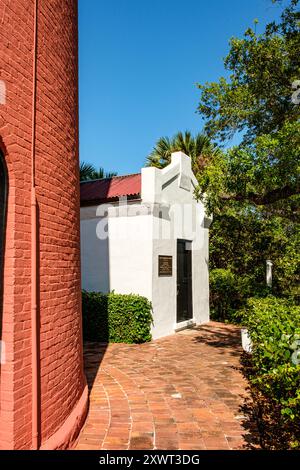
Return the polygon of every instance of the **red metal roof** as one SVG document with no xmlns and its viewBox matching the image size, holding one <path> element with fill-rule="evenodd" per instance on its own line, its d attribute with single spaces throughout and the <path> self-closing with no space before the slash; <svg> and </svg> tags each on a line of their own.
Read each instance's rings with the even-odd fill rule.
<svg viewBox="0 0 300 470">
<path fill-rule="evenodd" d="M 114 200 L 122 196 L 126 196 L 131 198 L 140 197 L 141 191 L 141 173 L 137 174 L 134 174 L 96 180 L 93 181 L 81 182 L 80 189 L 81 205 L 85 205 L 93 203 L 103 203 Z"/>
</svg>

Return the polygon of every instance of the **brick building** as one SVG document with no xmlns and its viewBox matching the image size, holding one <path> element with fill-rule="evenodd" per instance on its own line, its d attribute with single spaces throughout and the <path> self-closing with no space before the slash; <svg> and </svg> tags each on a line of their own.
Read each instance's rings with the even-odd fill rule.
<svg viewBox="0 0 300 470">
<path fill-rule="evenodd" d="M 73 442 L 84 420 L 87 407 L 87 389 L 83 371 L 81 329 L 78 153 L 77 0 L 0 0 L 0 251 L 0 302 L 2 353 L 1 357 L 0 422 L 0 449 L 44 449 L 65 448 Z"/>
</svg>

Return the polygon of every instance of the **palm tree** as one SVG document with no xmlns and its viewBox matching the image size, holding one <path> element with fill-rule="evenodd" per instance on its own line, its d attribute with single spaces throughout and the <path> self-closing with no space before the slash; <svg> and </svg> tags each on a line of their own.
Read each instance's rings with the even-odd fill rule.
<svg viewBox="0 0 300 470">
<path fill-rule="evenodd" d="M 85 162 L 81 162 L 80 165 L 79 172 L 80 170 L 80 181 L 85 181 L 89 180 L 95 169 L 93 165 L 90 164 Z"/>
<path fill-rule="evenodd" d="M 117 173 L 113 172 L 105 172 L 105 170 L 101 167 L 97 170 L 94 165 L 85 162 L 81 162 L 80 165 L 80 181 L 86 181 L 100 179 L 106 178 L 110 178 L 117 175 Z"/>
<path fill-rule="evenodd" d="M 159 168 L 163 168 L 171 162 L 171 154 L 177 151 L 181 151 L 190 156 L 192 161 L 192 167 L 195 174 L 202 170 L 209 162 L 213 156 L 217 155 L 222 151 L 210 139 L 206 134 L 198 133 L 194 138 L 188 130 L 183 133 L 179 132 L 173 137 L 171 139 L 167 137 L 163 137 L 158 140 L 152 152 L 147 158 L 147 166 L 153 166 Z"/>
</svg>

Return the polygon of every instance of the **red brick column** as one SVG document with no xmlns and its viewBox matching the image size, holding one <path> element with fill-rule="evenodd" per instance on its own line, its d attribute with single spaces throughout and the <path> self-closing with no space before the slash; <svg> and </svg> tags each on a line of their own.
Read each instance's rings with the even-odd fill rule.
<svg viewBox="0 0 300 470">
<path fill-rule="evenodd" d="M 36 186 L 38 209 L 38 308 L 40 319 L 39 350 L 40 442 L 42 448 L 64 448 L 73 441 L 84 420 L 87 404 L 87 394 L 82 360 L 80 271 L 78 141 L 78 119 L 77 2 L 73 0 L 39 0 L 38 17 L 37 107 L 36 122 Z M 0 0 L 0 81 L 5 84 L 5 100 L 0 100 L 0 145 L 8 168 L 9 188 L 4 275 L 4 297 L 2 319 L 2 337 L 6 345 L 6 363 L 1 366 L 0 417 L 0 448 L 30 449 L 32 440 L 31 429 L 32 422 L 31 315 L 31 223 L 30 209 L 31 179 L 31 160 L 33 33 L 34 0 L 16 0 L 12 2 Z"/>
</svg>

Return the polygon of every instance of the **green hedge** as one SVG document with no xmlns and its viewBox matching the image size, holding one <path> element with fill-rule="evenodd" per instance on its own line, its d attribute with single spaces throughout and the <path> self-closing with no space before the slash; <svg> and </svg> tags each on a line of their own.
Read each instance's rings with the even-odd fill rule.
<svg viewBox="0 0 300 470">
<path fill-rule="evenodd" d="M 248 358 L 246 366 L 247 375 L 250 382 L 252 394 L 257 411 L 255 414 L 258 418 L 258 426 L 260 430 L 262 442 L 265 447 L 273 449 L 300 449 L 300 307 L 287 300 L 270 296 L 263 299 L 249 299 L 247 306 L 242 313 L 244 325 L 248 328 L 253 346 L 253 352 Z"/>
<path fill-rule="evenodd" d="M 136 295 L 124 295 L 112 293 L 106 294 L 83 291 L 82 297 L 83 335 L 85 341 L 113 342 L 116 343 L 143 343 L 151 340 L 152 308 L 151 304 L 146 298 Z"/>
</svg>

